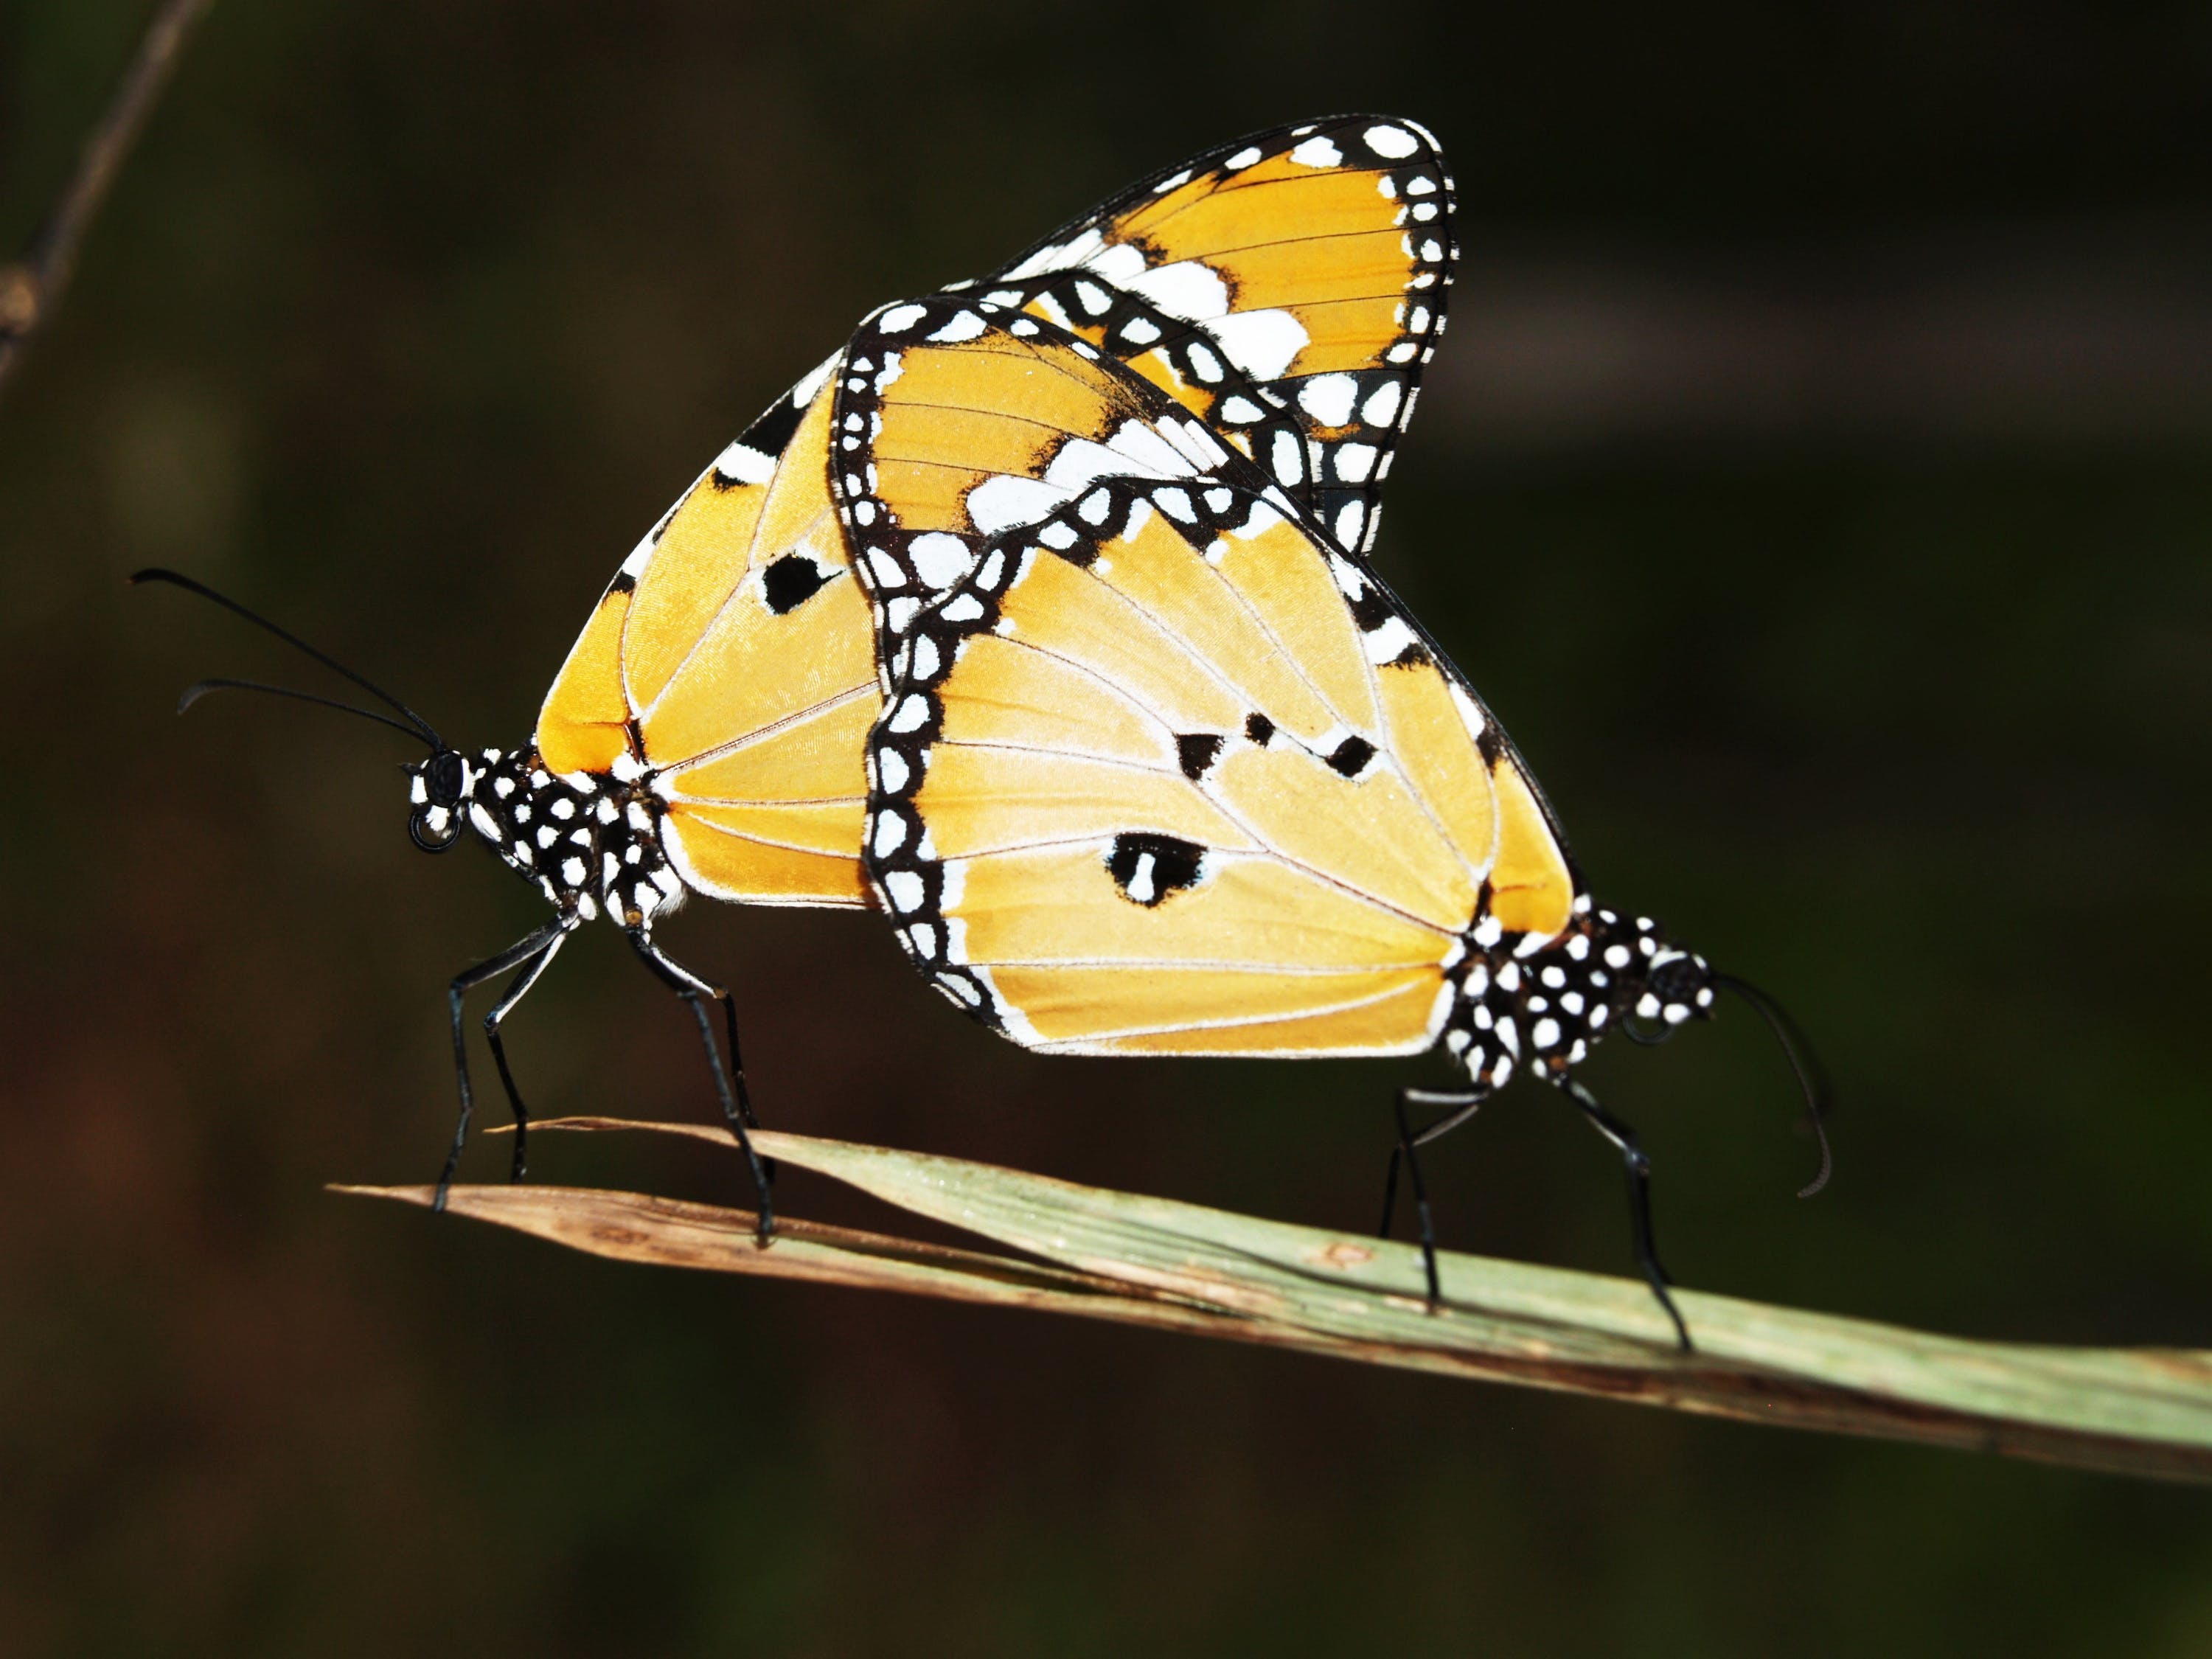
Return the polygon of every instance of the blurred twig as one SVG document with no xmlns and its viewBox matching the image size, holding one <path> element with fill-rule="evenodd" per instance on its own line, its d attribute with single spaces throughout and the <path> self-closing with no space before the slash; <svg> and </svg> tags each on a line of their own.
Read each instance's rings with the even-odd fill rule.
<svg viewBox="0 0 2212 1659">
<path fill-rule="evenodd" d="M 109 105 L 84 142 L 75 172 L 19 261 L 0 268 L 0 392 L 31 339 L 50 319 L 71 279 L 83 236 L 103 204 L 126 156 L 173 72 L 185 40 L 211 0 L 161 0 L 149 20 L 135 56 Z"/>
<path fill-rule="evenodd" d="M 2087 1350 L 1973 1341 L 1683 1291 L 1677 1297 L 1699 1346 L 1685 1355 L 1642 1283 L 1456 1254 L 1442 1257 L 1443 1306 L 1426 1305 L 1418 1253 L 1411 1245 L 1354 1237 L 947 1158 L 758 1131 L 758 1149 L 782 1163 L 829 1176 L 915 1214 L 979 1235 L 1049 1263 L 807 1224 L 786 1223 L 771 1247 L 757 1245 L 750 1213 L 623 1192 L 538 1187 L 463 1187 L 451 1192 L 453 1210 L 601 1255 L 648 1263 L 810 1279 L 1066 1313 L 1303 1350 L 1346 1359 L 1601 1396 L 1771 1425 L 1942 1445 L 2159 1478 L 2212 1482 L 2212 1352 L 2152 1350 Z M 651 1130 L 731 1145 L 719 1128 L 577 1118 L 544 1128 Z M 428 1205 L 431 1188 L 339 1189 Z"/>
</svg>

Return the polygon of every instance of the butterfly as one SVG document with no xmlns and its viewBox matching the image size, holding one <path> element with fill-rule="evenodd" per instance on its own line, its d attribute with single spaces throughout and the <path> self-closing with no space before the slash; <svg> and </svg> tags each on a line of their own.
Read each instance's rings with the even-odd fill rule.
<svg viewBox="0 0 2212 1659">
<path fill-rule="evenodd" d="M 462 752 L 396 698 L 241 605 L 172 572 L 141 573 L 192 588 L 281 636 L 366 690 L 399 717 L 338 704 L 408 731 L 432 751 L 409 772 L 410 836 L 424 850 L 444 851 L 471 834 L 541 891 L 553 915 L 525 939 L 453 979 L 448 995 L 461 1110 L 439 1192 L 452 1180 L 474 1109 L 462 1001 L 477 986 L 511 975 L 483 1024 L 518 1127 L 514 1172 L 522 1172 L 528 1113 L 509 1065 L 500 1027 L 574 931 L 604 915 L 695 1015 L 723 1115 L 750 1160 L 764 1239 L 774 1224 L 767 1174 L 745 1132 L 754 1125 L 731 995 L 667 956 L 653 926 L 691 893 L 749 903 L 862 907 L 872 899 L 860 860 L 868 791 L 864 753 L 893 676 L 880 651 L 890 635 L 854 569 L 848 522 L 831 495 L 832 474 L 860 443 L 885 440 L 839 411 L 849 378 L 842 351 L 805 377 L 721 453 L 620 566 L 552 684 L 527 746 Z M 951 286 L 1070 331 L 1255 464 L 1351 550 L 1372 542 L 1380 490 L 1443 325 L 1453 259 L 1451 181 L 1431 136 L 1397 117 L 1352 116 L 1285 126 L 1223 146 L 1140 181 L 981 279 Z M 719 1006 L 729 1062 L 718 1048 L 708 1003 Z M 970 396 L 1015 396 L 1015 389 L 969 386 Z"/>
<path fill-rule="evenodd" d="M 1520 1071 L 1554 1083 L 1618 1149 L 1630 1172 L 1638 1259 L 1686 1346 L 1651 1237 L 1647 1162 L 1632 1133 L 1572 1073 L 1611 1029 L 1655 1040 L 1710 1011 L 1726 979 L 1651 921 L 1596 904 L 1534 776 L 1468 682 L 1358 550 L 1214 428 L 1087 340 L 985 296 L 939 295 L 880 311 L 848 344 L 834 420 L 862 440 L 838 454 L 833 483 L 882 624 L 893 688 L 870 734 L 866 868 L 908 957 L 947 1000 L 1003 1036 L 1048 1054 L 1310 1056 L 1407 1054 L 1441 1047 L 1464 1073 L 1463 1089 L 1401 1094 L 1397 1158 L 1462 1120 Z M 1407 1105 L 1443 1105 L 1448 1115 L 1417 1137 Z M 1437 1270 L 1416 1163 L 1431 1299 Z"/>
</svg>

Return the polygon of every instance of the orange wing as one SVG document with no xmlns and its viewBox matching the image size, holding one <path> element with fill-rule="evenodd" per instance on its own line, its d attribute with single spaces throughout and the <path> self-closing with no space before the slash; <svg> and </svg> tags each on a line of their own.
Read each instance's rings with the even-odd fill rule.
<svg viewBox="0 0 2212 1659">
<path fill-rule="evenodd" d="M 993 276 L 965 287 L 993 302 L 1025 308 L 1114 355 L 1212 426 L 1267 472 L 1344 548 L 1362 552 L 1373 544 L 1382 481 L 1417 398 L 1419 377 L 1444 328 L 1446 296 L 1455 258 L 1453 185 L 1433 137 L 1403 118 L 1356 114 L 1280 127 L 1224 145 L 1146 179 L 1063 228 Z"/>
<path fill-rule="evenodd" d="M 860 744 L 880 705 L 866 601 L 854 580 L 826 483 L 834 359 L 779 402 L 723 453 L 626 562 L 605 593 L 550 692 L 538 725 L 537 747 L 548 769 L 562 773 L 635 769 L 663 805 L 662 837 L 687 884 L 714 896 L 763 903 L 862 905 L 868 901 L 856 860 L 866 798 Z"/>
<path fill-rule="evenodd" d="M 1028 1046 L 1073 1051 L 1302 1054 L 1407 1052 L 1437 1041 L 1468 960 L 1510 933 L 1544 939 L 1566 927 L 1580 894 L 1564 849 L 1517 758 L 1472 692 L 1361 561 L 1337 548 L 1243 458 L 1203 447 L 1182 410 L 1087 345 L 1025 315 L 945 298 L 885 315 L 899 329 L 856 336 L 839 402 L 838 423 L 872 433 L 837 470 L 871 585 L 889 567 L 910 596 L 932 557 L 957 570 L 890 636 L 902 672 L 872 737 L 868 871 L 916 964 L 957 1004 Z M 1004 472 L 999 428 L 1052 432 Z M 1002 390 L 1018 383 L 1048 389 L 1034 404 Z M 958 480 L 903 496 L 908 479 Z"/>
</svg>

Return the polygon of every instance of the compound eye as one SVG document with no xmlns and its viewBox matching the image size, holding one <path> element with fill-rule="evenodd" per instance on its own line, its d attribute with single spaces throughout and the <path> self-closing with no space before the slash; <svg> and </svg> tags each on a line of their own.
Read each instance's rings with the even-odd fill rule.
<svg viewBox="0 0 2212 1659">
<path fill-rule="evenodd" d="M 434 756 L 426 767 L 426 784 L 430 800 L 439 805 L 450 807 L 460 800 L 466 781 L 465 763 L 457 751 L 447 750 Z"/>
<path fill-rule="evenodd" d="M 1650 976 L 1650 988 L 1662 1002 L 1687 1003 L 1703 981 L 1704 975 L 1698 964 L 1692 957 L 1681 957 L 1661 964 Z"/>
</svg>

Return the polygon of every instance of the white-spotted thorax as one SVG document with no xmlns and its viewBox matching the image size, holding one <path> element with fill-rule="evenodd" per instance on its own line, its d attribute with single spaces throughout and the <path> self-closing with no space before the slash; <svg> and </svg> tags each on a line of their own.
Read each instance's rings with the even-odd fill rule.
<svg viewBox="0 0 2212 1659">
<path fill-rule="evenodd" d="M 1654 921 L 1593 906 L 1587 894 L 1578 896 L 1568 924 L 1555 934 L 1509 933 L 1487 915 L 1462 938 L 1464 954 L 1455 966 L 1455 990 L 1443 1037 L 1443 1047 L 1480 1089 L 1496 1089 L 1522 1066 L 1556 1083 L 1583 1059 L 1608 1030 L 1624 1027 L 1638 1041 L 1656 1043 L 1692 1017 L 1710 1017 L 1715 998 L 1712 971 L 1703 957 L 1671 943 Z"/>
<path fill-rule="evenodd" d="M 465 828 L 474 831 L 507 866 L 536 884 L 564 921 L 574 926 L 604 914 L 618 926 L 642 929 L 679 904 L 686 890 L 662 845 L 661 820 L 665 809 L 641 763 L 624 754 L 605 772 L 551 773 L 532 747 L 512 750 L 485 749 L 472 756 L 447 749 L 410 768 L 410 835 L 427 851 L 443 851 L 456 843 Z"/>
</svg>

